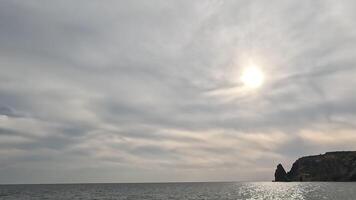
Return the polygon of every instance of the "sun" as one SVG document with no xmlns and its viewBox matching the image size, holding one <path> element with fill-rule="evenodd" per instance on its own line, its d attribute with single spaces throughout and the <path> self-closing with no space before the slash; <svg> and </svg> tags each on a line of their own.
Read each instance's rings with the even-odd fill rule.
<svg viewBox="0 0 356 200">
<path fill-rule="evenodd" d="M 262 70 L 259 67 L 255 66 L 250 66 L 244 69 L 240 78 L 241 82 L 245 85 L 244 86 L 255 89 L 260 87 L 263 85 L 264 79 L 264 74 Z"/>
</svg>

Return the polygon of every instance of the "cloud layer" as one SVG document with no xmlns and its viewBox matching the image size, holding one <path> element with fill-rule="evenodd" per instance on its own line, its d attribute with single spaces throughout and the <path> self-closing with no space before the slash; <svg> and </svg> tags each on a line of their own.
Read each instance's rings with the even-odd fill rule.
<svg viewBox="0 0 356 200">
<path fill-rule="evenodd" d="M 296 157 L 307 154 L 316 154 L 334 150 L 356 150 L 355 142 L 356 96 L 354 89 L 356 82 L 356 28 L 355 15 L 356 4 L 352 1 L 287 1 L 283 0 L 265 1 L 153 1 L 62 1 L 54 2 L 9 0 L 1 2 L 0 13 L 0 179 L 3 183 L 93 182 L 190 181 L 227 180 L 271 180 L 276 164 L 282 162 L 288 166 Z M 265 73 L 265 85 L 255 90 L 246 89 L 239 81 L 240 73 L 249 61 L 259 65 Z"/>
</svg>

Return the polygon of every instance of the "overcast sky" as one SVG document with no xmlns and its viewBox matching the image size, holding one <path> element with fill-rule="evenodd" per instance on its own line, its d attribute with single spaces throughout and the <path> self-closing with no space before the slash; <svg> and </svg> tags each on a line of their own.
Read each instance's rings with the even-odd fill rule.
<svg viewBox="0 0 356 200">
<path fill-rule="evenodd" d="M 64 0 L 59 1 L 5 0 L 0 3 L 0 183 L 114 182 L 197 181 L 272 180 L 276 165 L 281 162 L 288 169 L 294 160 L 300 156 L 339 150 L 356 150 L 356 11 L 356 2 L 352 0 L 303 0 L 299 1 L 285 0 L 262 1 L 244 0 L 185 1 L 149 0 L 112 1 Z M 252 62 L 264 72 L 265 80 L 261 87 L 253 89 L 247 88 L 239 79 L 242 70 Z"/>
</svg>

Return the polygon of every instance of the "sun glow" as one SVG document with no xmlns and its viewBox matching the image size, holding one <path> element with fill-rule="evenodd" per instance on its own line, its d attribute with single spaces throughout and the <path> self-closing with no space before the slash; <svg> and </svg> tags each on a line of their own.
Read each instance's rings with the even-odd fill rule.
<svg viewBox="0 0 356 200">
<path fill-rule="evenodd" d="M 261 87 L 264 81 L 264 75 L 262 71 L 259 67 L 255 66 L 252 66 L 248 67 L 243 71 L 241 76 L 240 79 L 243 84 L 247 87 L 255 89 Z"/>
</svg>

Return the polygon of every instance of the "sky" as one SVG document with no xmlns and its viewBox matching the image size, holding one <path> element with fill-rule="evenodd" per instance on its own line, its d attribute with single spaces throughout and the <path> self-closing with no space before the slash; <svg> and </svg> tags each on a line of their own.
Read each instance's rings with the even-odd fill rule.
<svg viewBox="0 0 356 200">
<path fill-rule="evenodd" d="M 302 0 L 298 1 L 288 0 L 204 0 L 190 1 L 144 0 L 68 1 L 5 0 L 0 3 L 0 183 L 72 183 L 95 182 L 155 182 L 178 181 L 269 181 L 273 179 L 274 171 L 278 163 L 282 163 L 287 170 L 297 157 L 339 150 L 356 150 L 356 92 L 356 2 L 352 0 Z M 241 81 L 241 74 L 250 64 L 258 67 L 264 78 L 263 84 L 255 88 L 249 87 Z"/>
</svg>

